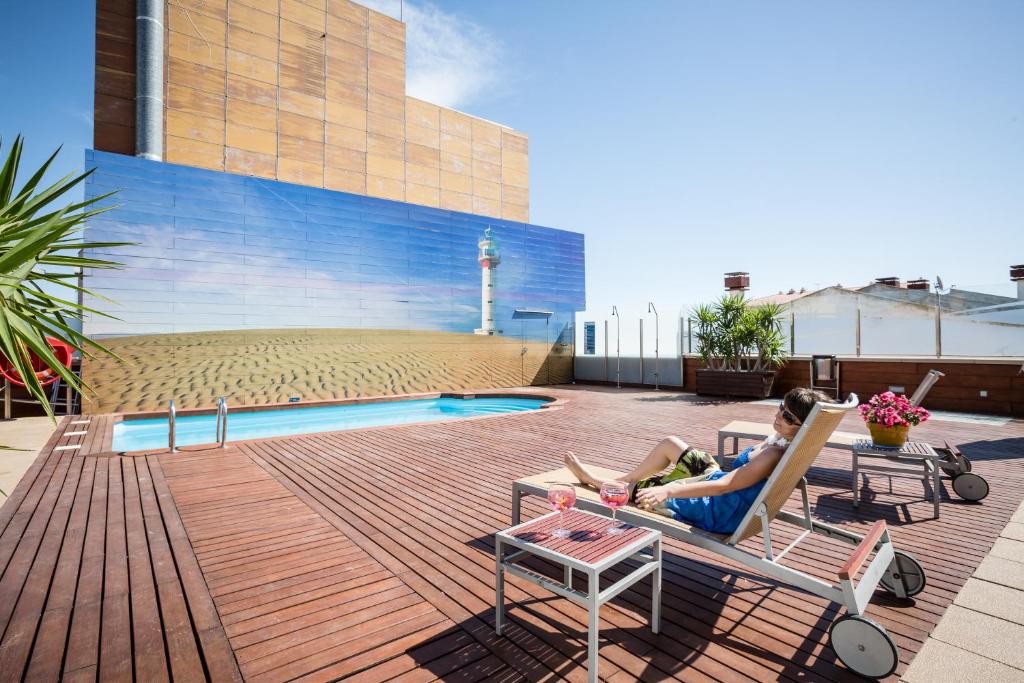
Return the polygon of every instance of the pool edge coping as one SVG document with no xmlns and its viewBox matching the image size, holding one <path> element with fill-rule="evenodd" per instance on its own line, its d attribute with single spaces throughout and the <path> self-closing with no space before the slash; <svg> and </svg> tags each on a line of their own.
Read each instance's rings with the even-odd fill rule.
<svg viewBox="0 0 1024 683">
<path fill-rule="evenodd" d="M 564 398 L 535 392 L 499 391 L 484 391 L 441 391 L 412 394 L 390 395 L 304 402 L 280 402 L 231 408 L 233 413 L 256 412 L 271 410 L 354 405 L 442 398 L 471 399 L 476 398 L 525 398 L 545 401 L 537 410 L 559 410 L 570 401 Z M 306 437 L 328 433 L 389 429 L 506 417 L 521 414 L 516 412 L 487 415 L 481 415 L 451 419 L 359 427 L 340 430 L 325 430 L 314 432 L 228 441 L 227 448 L 237 444 Z M 90 414 L 91 417 L 109 417 L 109 424 L 106 429 L 112 433 L 115 425 L 126 420 L 166 418 L 167 411 L 140 411 L 131 413 Z M 165 447 L 160 449 L 147 449 L 132 451 L 103 450 L 93 453 L 80 453 L 80 455 L 97 457 L 110 456 L 141 457 L 148 456 L 171 455 L 170 451 Z M 224 450 L 214 442 L 206 444 L 192 444 L 178 448 L 174 455 Z M 176 416 L 216 415 L 216 407 L 179 410 Z"/>
</svg>

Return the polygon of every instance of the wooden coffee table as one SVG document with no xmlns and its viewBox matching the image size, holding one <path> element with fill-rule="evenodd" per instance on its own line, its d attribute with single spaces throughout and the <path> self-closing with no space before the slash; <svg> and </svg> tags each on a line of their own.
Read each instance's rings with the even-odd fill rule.
<svg viewBox="0 0 1024 683">
<path fill-rule="evenodd" d="M 498 635 L 502 634 L 504 618 L 504 578 L 505 572 L 531 582 L 588 608 L 588 680 L 597 682 L 599 614 L 600 606 L 649 574 L 653 574 L 651 629 L 658 634 L 660 627 L 661 574 L 661 531 L 626 525 L 623 534 L 609 535 L 607 530 L 615 525 L 610 518 L 575 509 L 565 512 L 565 527 L 573 533 L 567 538 L 558 538 L 550 533 L 561 525 L 559 513 L 554 512 L 497 533 L 495 537 L 496 575 L 496 606 L 495 629 Z M 514 563 L 532 556 L 541 557 L 564 567 L 564 578 L 561 582 L 520 566 Z M 638 560 L 641 564 L 616 582 L 600 591 L 600 573 L 628 559 Z M 587 576 L 587 591 L 574 590 L 572 578 L 574 569 Z M 506 554 L 506 548 L 513 550 Z"/>
</svg>

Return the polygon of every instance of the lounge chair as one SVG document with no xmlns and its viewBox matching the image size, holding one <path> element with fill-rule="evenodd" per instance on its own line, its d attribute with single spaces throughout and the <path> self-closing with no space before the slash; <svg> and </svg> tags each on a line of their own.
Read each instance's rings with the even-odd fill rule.
<svg viewBox="0 0 1024 683">
<path fill-rule="evenodd" d="M 955 445 L 946 440 L 945 447 L 933 447 L 939 457 L 938 466 L 950 478 L 954 492 L 963 499 L 972 502 L 982 501 L 989 494 L 989 485 L 981 476 L 971 473 L 971 464 Z M 739 439 L 760 441 L 775 433 L 771 424 L 737 420 L 730 422 L 718 431 L 718 447 L 716 457 L 721 465 L 725 467 L 725 457 L 739 453 Z M 825 446 L 842 450 L 852 451 L 856 441 L 870 438 L 867 433 L 833 431 Z M 928 372 L 911 397 L 910 401 L 913 406 L 919 406 L 931 388 L 945 374 L 933 369 Z M 725 444 L 728 439 L 732 439 L 732 452 L 726 453 Z"/>
<path fill-rule="evenodd" d="M 857 397 L 852 393 L 844 404 L 817 403 L 733 535 L 711 533 L 664 516 L 629 506 L 618 510 L 618 518 L 627 523 L 659 530 L 665 535 L 719 554 L 784 583 L 844 605 L 848 612 L 833 623 L 829 631 L 831 645 L 839 659 L 850 669 L 863 676 L 881 678 L 892 674 L 900 660 L 894 640 L 881 625 L 863 616 L 877 585 L 901 598 L 911 597 L 924 589 L 925 571 L 912 556 L 894 549 L 885 522 L 880 520 L 863 536 L 813 520 L 810 513 L 805 474 L 844 416 L 858 405 Z M 838 584 L 825 581 L 780 563 L 786 554 L 813 532 L 854 545 L 855 549 L 838 573 Z M 512 493 L 512 524 L 519 524 L 522 495 L 545 496 L 550 484 L 576 482 L 568 469 L 564 468 L 514 481 Z M 784 549 L 777 551 L 773 548 L 769 524 L 773 521 L 784 522 L 803 529 L 802 533 Z M 576 486 L 578 508 L 608 515 L 609 511 L 592 488 L 580 484 Z M 787 511 L 782 507 L 796 487 L 802 492 L 802 515 Z M 763 537 L 763 554 L 740 547 L 740 542 L 759 534 Z M 594 467 L 597 477 L 612 479 L 622 478 L 623 473 Z"/>
</svg>

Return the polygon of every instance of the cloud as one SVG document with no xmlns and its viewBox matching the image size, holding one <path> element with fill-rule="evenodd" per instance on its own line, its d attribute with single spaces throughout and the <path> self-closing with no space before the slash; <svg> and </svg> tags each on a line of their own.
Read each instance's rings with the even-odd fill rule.
<svg viewBox="0 0 1024 683">
<path fill-rule="evenodd" d="M 85 125 L 91 128 L 93 125 L 93 112 L 90 110 L 77 109 L 70 112 L 71 116 Z"/>
<path fill-rule="evenodd" d="M 399 0 L 362 0 L 364 5 L 393 17 L 402 19 L 407 25 L 407 94 L 446 107 L 460 109 L 480 101 L 502 82 L 500 71 L 502 49 L 498 40 L 481 26 L 454 14 L 447 13 L 430 2 L 404 3 Z"/>
</svg>

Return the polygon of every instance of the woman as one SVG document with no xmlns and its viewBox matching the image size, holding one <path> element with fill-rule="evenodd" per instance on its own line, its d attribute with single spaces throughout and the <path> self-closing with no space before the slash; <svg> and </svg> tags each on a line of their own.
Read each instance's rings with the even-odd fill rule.
<svg viewBox="0 0 1024 683">
<path fill-rule="evenodd" d="M 656 512 L 715 533 L 729 534 L 735 531 L 789 444 L 807 418 L 816 402 L 833 400 L 822 392 L 797 387 L 786 394 L 775 416 L 773 427 L 775 434 L 739 454 L 730 473 L 722 472 L 714 459 L 706 452 L 695 449 L 676 437 L 668 437 L 656 446 L 641 464 L 622 479 L 631 487 L 631 499 L 639 508 Z M 565 457 L 565 464 L 581 482 L 599 489 L 602 483 L 570 451 Z M 671 466 L 672 471 L 660 476 L 656 474 Z M 693 477 L 702 477 L 694 482 Z"/>
</svg>

